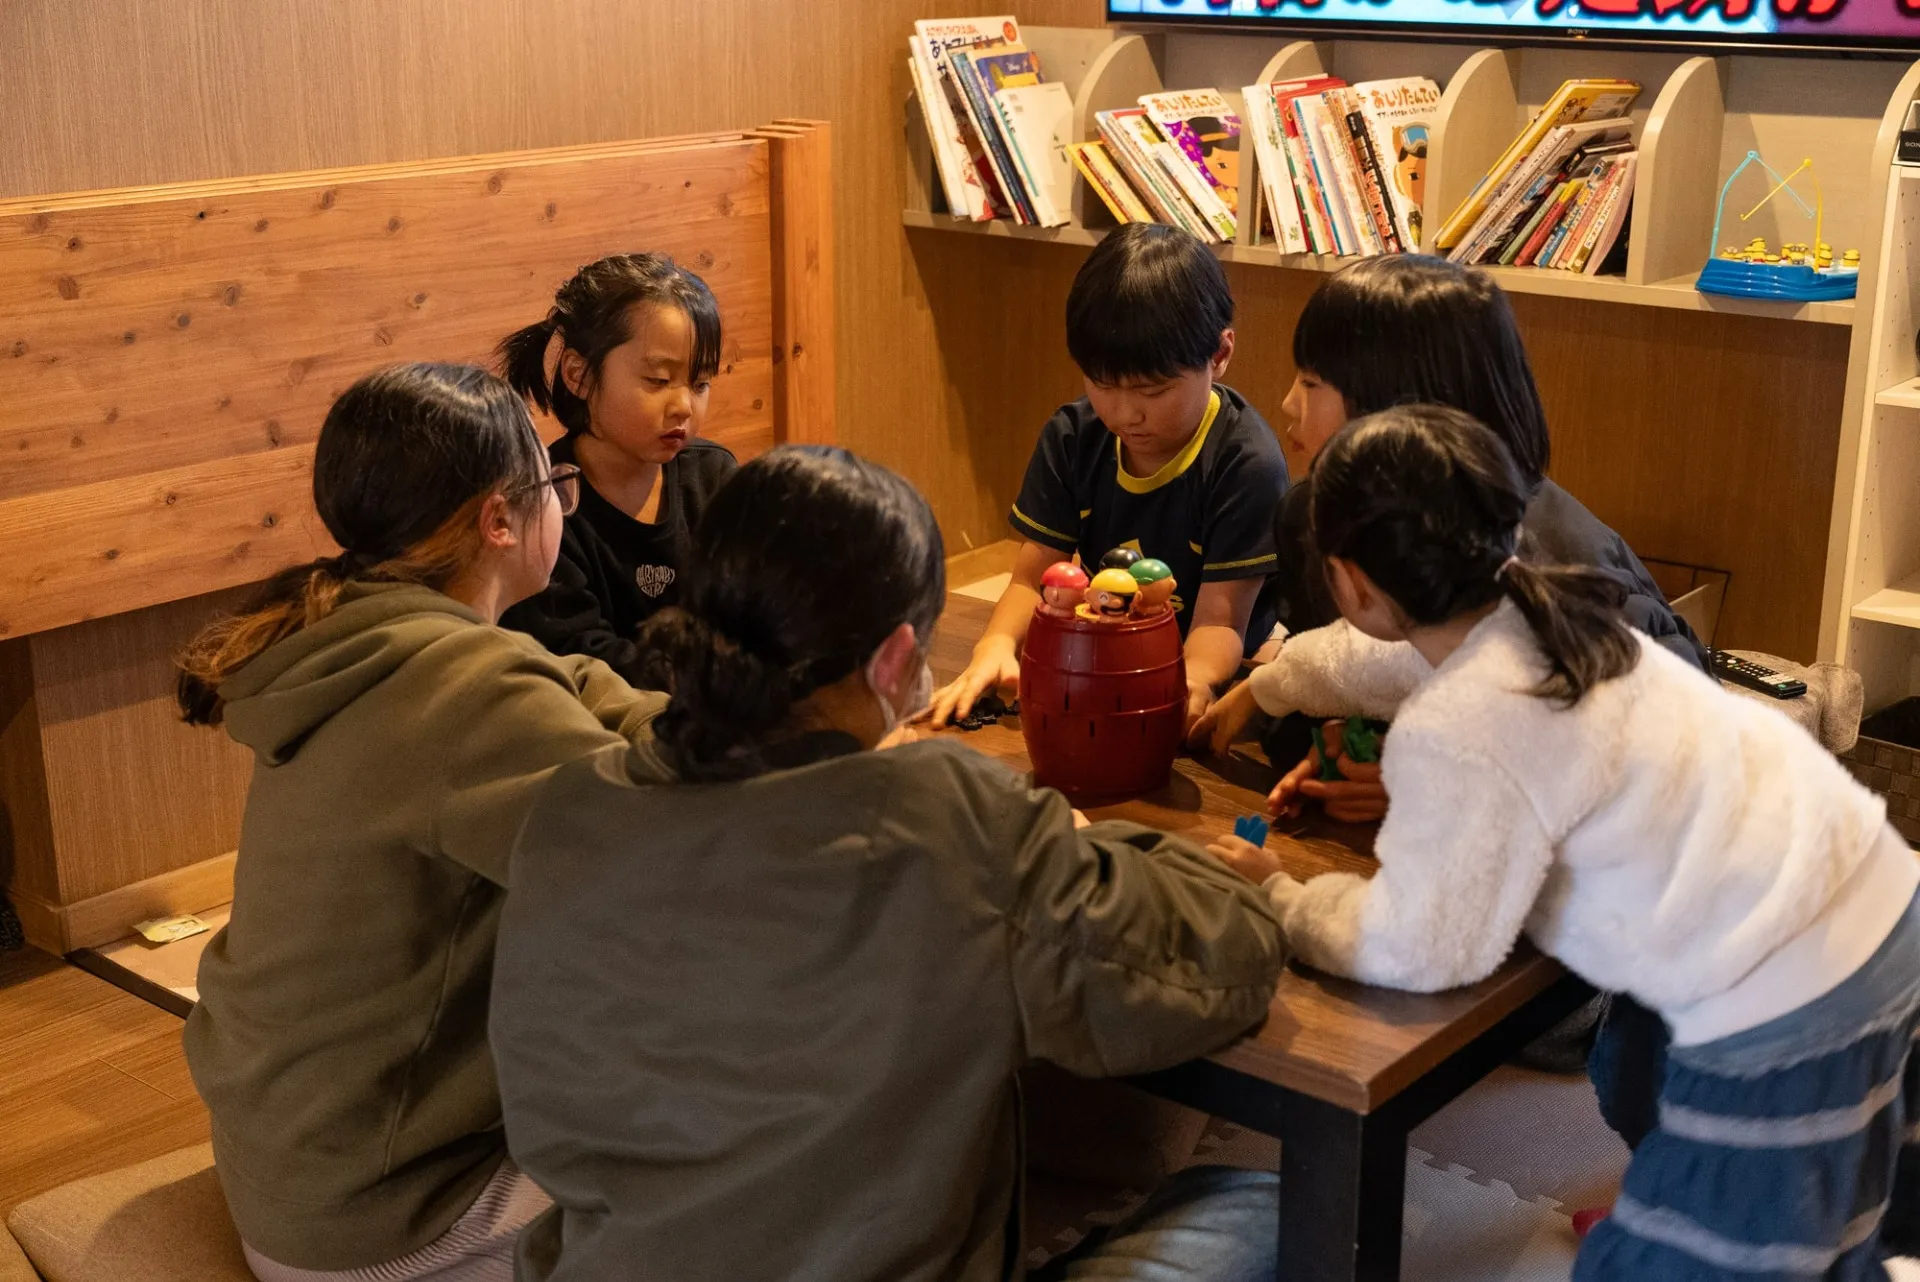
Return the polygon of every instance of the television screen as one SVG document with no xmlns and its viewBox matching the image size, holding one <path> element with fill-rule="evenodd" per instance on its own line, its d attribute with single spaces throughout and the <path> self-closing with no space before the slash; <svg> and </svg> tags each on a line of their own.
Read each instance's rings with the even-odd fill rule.
<svg viewBox="0 0 1920 1282">
<path fill-rule="evenodd" d="M 1920 0 L 1107 0 L 1108 19 L 1119 22 L 1154 20 L 1339 34 L 1347 33 L 1447 35 L 1492 42 L 1538 41 L 1557 37 L 1640 44 L 1749 47 L 1754 50 L 1818 51 L 1857 50 L 1881 52 L 1920 51 Z"/>
</svg>

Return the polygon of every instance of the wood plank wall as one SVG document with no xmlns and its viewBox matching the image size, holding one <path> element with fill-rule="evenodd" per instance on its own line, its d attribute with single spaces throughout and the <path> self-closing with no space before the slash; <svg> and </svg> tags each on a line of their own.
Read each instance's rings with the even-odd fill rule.
<svg viewBox="0 0 1920 1282">
<path fill-rule="evenodd" d="M 1012 11 L 1025 23 L 1098 26 L 1101 0 L 819 0 L 801 5 L 735 0 L 13 0 L 0 6 L 0 196 L 398 160 L 750 126 L 785 115 L 835 122 L 839 439 L 902 470 L 929 494 L 954 552 L 997 540 L 1037 425 L 1079 386 L 1059 335 L 1063 299 L 1079 254 L 1059 248 L 899 230 L 905 187 L 905 37 L 915 18 Z M 1527 298 L 1518 303 L 1552 416 L 1561 479 L 1646 555 L 1733 569 L 1721 640 L 1811 659 L 1845 354 L 1842 330 Z M 1274 419 L 1290 376 L 1290 325 L 1317 276 L 1234 268 L 1242 344 L 1231 379 Z M 150 724 L 131 751 L 221 755 L 219 771 L 181 761 L 195 785 L 234 792 L 244 781 L 245 759 L 228 745 L 187 747 L 180 727 L 165 726 L 160 670 L 151 668 L 136 701 Z M 104 659 L 120 654 L 138 627 L 141 647 L 177 645 L 205 612 L 189 603 L 79 626 Z M 190 837 L 212 853 L 231 847 L 233 821 L 224 801 L 211 806 Z M 116 804 L 104 762 L 100 811 Z"/>
</svg>

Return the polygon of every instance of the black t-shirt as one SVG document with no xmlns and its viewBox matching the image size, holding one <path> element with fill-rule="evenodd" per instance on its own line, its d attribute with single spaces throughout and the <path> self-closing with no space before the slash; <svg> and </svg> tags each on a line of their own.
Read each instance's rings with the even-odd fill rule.
<svg viewBox="0 0 1920 1282">
<path fill-rule="evenodd" d="M 1277 505 L 1287 486 L 1287 472 L 1274 434 L 1264 419 L 1230 388 L 1217 384 L 1201 425 L 1185 449 L 1151 478 L 1133 477 L 1122 466 L 1120 443 L 1083 398 L 1060 408 L 1044 425 L 1008 522 L 1019 536 L 1070 555 L 1077 552 L 1086 567 L 1096 567 L 1104 553 L 1124 545 L 1168 564 L 1178 584 L 1174 602 L 1183 637 L 1192 617 L 1191 606 L 1202 583 L 1267 577 L 1275 570 L 1274 524 Z M 1270 635 L 1275 617 L 1270 586 L 1263 585 L 1245 635 L 1245 652 L 1250 655 Z"/>
<path fill-rule="evenodd" d="M 678 582 L 693 528 L 711 497 L 738 467 L 732 452 L 717 444 L 696 439 L 662 469 L 660 505 L 654 523 L 643 523 L 617 508 L 582 479 L 579 508 L 565 520 L 560 551 L 548 589 L 505 612 L 500 625 L 532 635 L 555 654 L 584 654 L 601 659 L 630 681 L 640 683 L 637 631 L 644 619 L 677 600 Z M 553 464 L 577 463 L 570 437 L 549 447 Z"/>
</svg>

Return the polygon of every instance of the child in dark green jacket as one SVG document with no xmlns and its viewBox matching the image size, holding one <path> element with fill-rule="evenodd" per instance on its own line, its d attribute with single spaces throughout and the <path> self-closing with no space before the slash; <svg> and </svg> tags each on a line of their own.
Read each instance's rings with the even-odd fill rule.
<svg viewBox="0 0 1920 1282">
<path fill-rule="evenodd" d="M 554 657 L 529 638 L 493 626 L 504 608 L 545 584 L 578 479 L 549 467 L 524 403 L 502 381 L 474 367 L 412 365 L 365 377 L 333 406 L 317 443 L 314 490 L 321 517 L 343 553 L 278 575 L 251 609 L 211 626 L 184 657 L 180 699 L 189 721 L 221 724 L 256 756 L 239 845 L 232 919 L 207 948 L 185 1037 L 190 1070 L 212 1116 L 216 1167 L 253 1271 L 265 1282 L 379 1268 L 381 1277 L 511 1278 L 514 1238 L 547 1199 L 508 1159 L 486 1031 L 495 934 L 509 879 L 509 849 L 535 795 L 558 766 L 642 734 L 663 697 L 639 694 L 596 659 Z"/>
</svg>

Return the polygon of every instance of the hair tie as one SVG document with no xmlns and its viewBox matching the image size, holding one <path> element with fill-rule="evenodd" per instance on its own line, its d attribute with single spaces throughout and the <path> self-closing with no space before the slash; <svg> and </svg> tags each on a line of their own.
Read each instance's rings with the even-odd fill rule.
<svg viewBox="0 0 1920 1282">
<path fill-rule="evenodd" d="M 1505 584 L 1508 580 L 1510 570 L 1519 563 L 1520 558 L 1515 554 L 1506 558 L 1496 570 L 1494 578 L 1497 583 Z"/>
</svg>

